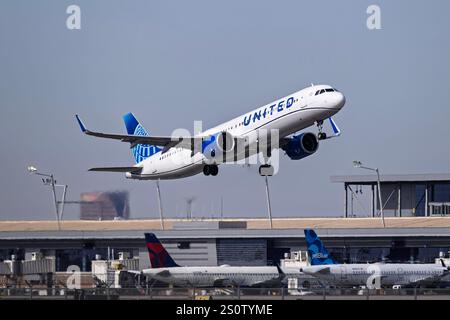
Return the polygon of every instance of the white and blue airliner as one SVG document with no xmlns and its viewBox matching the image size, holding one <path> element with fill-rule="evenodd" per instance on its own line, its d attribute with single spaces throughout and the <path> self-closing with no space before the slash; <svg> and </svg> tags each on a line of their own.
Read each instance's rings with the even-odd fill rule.
<svg viewBox="0 0 450 320">
<path fill-rule="evenodd" d="M 341 131 L 331 117 L 341 110 L 345 104 L 345 96 L 336 89 L 328 85 L 311 85 L 311 86 L 256 109 L 210 129 L 190 136 L 177 137 L 173 136 L 151 136 L 130 112 L 123 117 L 127 131 L 127 135 L 102 133 L 88 130 L 77 114 L 76 118 L 81 129 L 86 135 L 118 140 L 129 143 L 136 163 L 132 166 L 122 167 L 103 167 L 90 169 L 90 171 L 119 172 L 125 173 L 127 178 L 144 180 L 175 179 L 192 176 L 202 172 L 207 176 L 216 176 L 218 172 L 218 165 L 225 163 L 237 163 L 259 153 L 264 153 L 264 160 L 258 171 L 262 175 L 273 175 L 273 167 L 270 163 L 271 151 L 275 149 L 283 149 L 288 157 L 294 160 L 298 160 L 314 154 L 318 149 L 319 141 L 339 136 Z M 334 134 L 328 136 L 323 130 L 323 122 L 328 119 Z M 309 132 L 301 133 L 297 132 L 314 125 L 318 126 L 318 134 Z"/>
</svg>

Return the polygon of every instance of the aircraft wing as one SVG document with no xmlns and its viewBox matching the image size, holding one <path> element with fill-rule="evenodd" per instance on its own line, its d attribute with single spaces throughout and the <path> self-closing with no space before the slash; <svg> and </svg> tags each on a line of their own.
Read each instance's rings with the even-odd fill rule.
<svg viewBox="0 0 450 320">
<path fill-rule="evenodd" d="M 126 272 L 134 275 L 141 275 L 142 273 L 141 271 L 133 270 L 125 270 Z"/>
<path fill-rule="evenodd" d="M 266 288 L 271 288 L 278 287 L 282 286 L 282 283 L 284 279 L 284 276 L 280 276 L 267 280 L 253 283 L 251 286 L 253 287 Z"/>
<path fill-rule="evenodd" d="M 156 274 L 157 276 L 162 277 L 170 277 L 171 275 L 170 271 L 168 270 L 164 270 Z"/>
<path fill-rule="evenodd" d="M 191 149 L 192 141 L 197 139 L 202 140 L 202 137 L 180 137 L 158 136 L 144 136 L 132 135 L 112 134 L 92 131 L 88 130 L 77 114 L 76 118 L 82 132 L 87 135 L 92 136 L 103 138 L 112 139 L 130 143 L 130 149 L 139 144 L 146 144 L 163 147 L 168 150 L 169 148 L 177 146 L 183 148 Z M 180 143 L 184 141 L 189 143 Z M 201 147 L 201 141 L 200 142 L 199 142 Z"/>
<path fill-rule="evenodd" d="M 428 276 L 424 276 L 424 277 L 415 281 L 410 281 L 412 282 L 408 283 L 408 286 L 417 286 L 422 284 L 427 285 L 427 284 L 439 282 L 442 278 L 448 275 L 448 273 L 444 273 L 444 274 L 436 276 L 437 275 L 431 276 L 433 275 Z"/>
<path fill-rule="evenodd" d="M 218 278 L 214 280 L 213 286 L 216 287 L 225 287 L 233 284 L 231 280 L 227 278 Z"/>
<path fill-rule="evenodd" d="M 431 275 L 425 276 L 420 279 L 418 279 L 415 281 L 410 282 L 409 285 L 419 285 L 423 283 L 437 282 L 441 280 L 443 278 L 449 275 L 450 271 L 450 266 L 446 266 L 443 259 L 440 259 L 440 261 L 444 270 L 441 275 Z"/>
<path fill-rule="evenodd" d="M 323 267 L 319 269 L 320 268 L 317 268 L 313 270 L 306 270 L 308 271 L 304 273 L 306 273 L 314 276 L 315 275 L 325 275 L 330 274 L 331 271 L 329 266 L 325 265 L 323 265 Z M 307 268 L 303 269 L 304 270 Z"/>
<path fill-rule="evenodd" d="M 271 288 L 274 287 L 278 287 L 282 286 L 282 283 L 283 281 L 286 277 L 286 275 L 279 265 L 276 265 L 278 273 L 278 276 L 270 279 L 258 282 L 253 283 L 252 286 L 253 287 L 258 287 L 263 288 L 267 287 Z"/>
<path fill-rule="evenodd" d="M 275 277 L 275 278 L 263 281 L 253 283 L 249 286 L 254 287 L 258 287 L 262 288 L 269 287 L 277 287 L 281 285 L 281 281 L 282 281 L 284 277 Z M 224 287 L 232 285 L 233 286 L 237 286 L 237 283 L 236 283 L 232 280 L 228 278 L 218 278 L 214 280 L 213 286 L 216 287 Z"/>
<path fill-rule="evenodd" d="M 130 143 L 130 149 L 140 144 L 157 146 L 163 148 L 162 152 L 163 154 L 171 148 L 176 147 L 190 150 L 194 153 L 198 152 L 202 152 L 203 144 L 204 141 L 211 138 L 211 136 L 187 136 L 183 137 L 163 136 L 148 136 L 121 134 L 112 134 L 99 132 L 88 130 L 78 115 L 75 116 L 82 132 L 87 135 L 92 136 L 109 139 L 117 140 Z M 236 140 L 235 144 L 239 143 L 242 144 L 246 142 L 246 137 L 232 137 Z M 222 134 L 226 134 L 223 131 Z"/>
</svg>

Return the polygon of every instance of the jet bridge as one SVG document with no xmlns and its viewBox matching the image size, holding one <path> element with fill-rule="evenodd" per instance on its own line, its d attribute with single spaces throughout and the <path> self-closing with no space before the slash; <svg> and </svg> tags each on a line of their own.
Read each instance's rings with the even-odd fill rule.
<svg viewBox="0 0 450 320">
<path fill-rule="evenodd" d="M 42 274 L 55 273 L 55 259 L 46 257 L 45 259 L 37 254 L 33 253 L 33 257 L 32 260 L 16 260 L 15 256 L 13 255 L 10 260 L 6 260 L 0 263 L 0 275 L 13 276 L 20 276 Z"/>
</svg>

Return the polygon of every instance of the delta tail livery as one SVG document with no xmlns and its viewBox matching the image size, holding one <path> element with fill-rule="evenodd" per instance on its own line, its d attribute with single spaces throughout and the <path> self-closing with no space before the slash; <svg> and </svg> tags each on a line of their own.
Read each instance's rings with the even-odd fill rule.
<svg viewBox="0 0 450 320">
<path fill-rule="evenodd" d="M 235 286 L 256 287 L 278 287 L 282 285 L 285 275 L 279 267 L 263 266 L 230 266 L 226 265 L 220 266 L 188 266 L 184 267 L 177 264 L 175 262 L 157 238 L 154 233 L 145 233 L 145 237 L 151 265 L 151 269 L 144 269 L 142 273 L 151 278 L 168 284 L 180 286 L 213 287 Z"/>
<path fill-rule="evenodd" d="M 364 286 L 370 289 L 380 289 L 381 287 L 400 286 L 415 286 L 423 284 L 431 285 L 437 283 L 449 274 L 449 269 L 441 259 L 441 265 L 437 264 L 388 263 L 344 264 L 340 264 L 333 259 L 323 244 L 321 240 L 314 231 L 310 229 L 304 231 L 311 266 L 301 268 L 301 272 L 315 277 L 328 283 L 340 286 Z"/>
<path fill-rule="evenodd" d="M 281 149 L 293 160 L 298 160 L 314 154 L 318 149 L 319 141 L 339 136 L 341 131 L 331 117 L 341 110 L 345 103 L 345 98 L 342 93 L 328 85 L 312 86 L 275 101 L 208 130 L 189 136 L 151 136 L 138 121 L 132 113 L 128 113 L 123 117 L 127 131 L 127 135 L 102 133 L 88 130 L 77 114 L 76 118 L 83 133 L 93 136 L 118 140 L 129 143 L 136 163 L 134 166 L 93 168 L 89 171 L 124 172 L 127 178 L 147 180 L 168 179 L 175 179 L 195 175 L 202 172 L 206 175 L 216 176 L 218 172 L 218 165 L 225 163 L 237 163 L 258 154 L 263 153 L 263 160 L 259 170 L 260 175 L 271 175 L 275 172 L 271 160 L 272 150 Z M 309 132 L 297 134 L 296 133 L 315 124 L 318 128 L 318 135 Z M 325 119 L 329 121 L 333 134 L 329 136 L 322 130 Z"/>
</svg>

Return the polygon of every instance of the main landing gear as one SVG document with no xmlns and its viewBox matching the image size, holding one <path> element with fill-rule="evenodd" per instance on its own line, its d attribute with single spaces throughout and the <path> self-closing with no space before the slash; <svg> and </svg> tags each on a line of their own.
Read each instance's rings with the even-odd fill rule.
<svg viewBox="0 0 450 320">
<path fill-rule="evenodd" d="M 210 176 L 208 175 L 216 176 L 218 173 L 218 166 L 216 165 L 205 165 L 203 168 L 203 172 L 205 176 Z"/>
<path fill-rule="evenodd" d="M 319 131 L 317 136 L 318 140 L 326 140 L 327 138 L 327 136 L 325 132 L 323 132 L 323 120 L 320 120 L 316 122 L 317 128 L 318 126 L 318 131 Z"/>
</svg>

